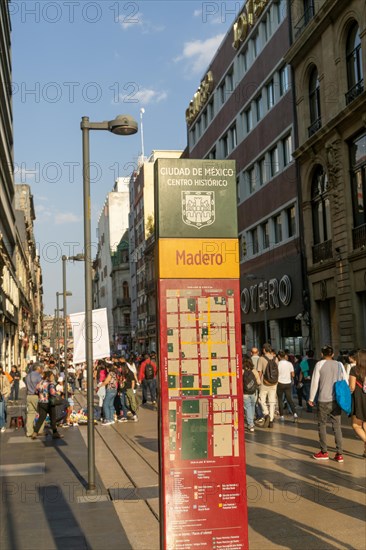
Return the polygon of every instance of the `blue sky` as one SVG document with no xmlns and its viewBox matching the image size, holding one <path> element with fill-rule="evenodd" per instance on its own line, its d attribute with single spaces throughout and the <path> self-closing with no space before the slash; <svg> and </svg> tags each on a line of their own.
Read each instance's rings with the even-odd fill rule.
<svg viewBox="0 0 366 550">
<path fill-rule="evenodd" d="M 150 1 L 48 1 L 12 0 L 10 6 L 12 27 L 13 91 L 15 182 L 31 184 L 36 210 L 35 234 L 43 271 L 45 314 L 53 313 L 56 303 L 55 293 L 62 290 L 61 255 L 81 253 L 83 246 L 81 140 L 80 122 L 82 116 L 89 116 L 92 121 L 112 120 L 118 114 L 130 114 L 140 121 L 140 109 L 144 107 L 143 123 L 145 156 L 155 149 L 183 149 L 186 145 L 185 109 L 196 90 L 215 51 L 240 10 L 242 2 Z M 113 187 L 115 176 L 130 176 L 141 150 L 141 136 L 118 137 L 106 132 L 90 132 L 90 155 L 95 167 L 91 175 L 92 239 L 95 240 L 97 219 L 106 195 Z M 82 262 L 67 265 L 68 288 L 73 294 L 68 303 L 68 312 L 83 311 L 84 304 L 83 266 Z"/>
</svg>

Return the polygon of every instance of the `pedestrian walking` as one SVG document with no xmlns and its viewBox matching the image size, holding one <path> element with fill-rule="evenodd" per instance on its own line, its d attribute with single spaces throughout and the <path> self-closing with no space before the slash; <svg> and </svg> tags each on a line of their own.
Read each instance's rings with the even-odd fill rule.
<svg viewBox="0 0 366 550">
<path fill-rule="evenodd" d="M 5 432 L 6 428 L 6 400 L 10 394 L 11 388 L 10 383 L 2 367 L 0 367 L 0 431 L 1 433 Z"/>
<path fill-rule="evenodd" d="M 291 362 L 286 359 L 286 352 L 281 349 L 278 353 L 279 360 L 278 365 L 279 374 L 277 388 L 278 405 L 279 407 L 280 421 L 284 421 L 284 407 L 283 396 L 285 396 L 287 403 L 291 410 L 293 417 L 295 423 L 298 419 L 298 414 L 297 416 L 295 405 L 292 398 L 292 383 L 294 376 L 294 368 Z"/>
<path fill-rule="evenodd" d="M 147 403 L 148 398 L 148 394 L 150 394 L 151 401 L 153 405 L 156 405 L 156 381 L 157 367 L 156 363 L 152 360 L 149 354 L 145 354 L 145 360 L 141 363 L 139 373 L 138 379 L 142 386 L 142 404 Z"/>
<path fill-rule="evenodd" d="M 31 437 L 34 430 L 34 424 L 36 416 L 38 412 L 38 396 L 36 393 L 36 389 L 37 385 L 41 382 L 42 378 L 42 368 L 40 363 L 32 363 L 31 369 L 25 377 L 24 381 L 26 389 L 26 403 L 27 407 L 26 424 L 26 436 Z M 42 425 L 39 430 L 42 431 L 43 427 Z"/>
<path fill-rule="evenodd" d="M 58 395 L 55 388 L 55 377 L 53 371 L 46 371 L 36 388 L 36 392 L 38 395 L 38 407 L 39 417 L 35 425 L 31 438 L 36 439 L 41 428 L 48 414 L 50 419 L 53 439 L 59 439 L 63 437 L 57 430 L 56 421 L 56 404 L 52 402 L 52 398 L 56 398 Z"/>
<path fill-rule="evenodd" d="M 352 425 L 353 429 L 357 435 L 364 443 L 363 457 L 366 458 L 366 349 L 362 349 L 355 355 L 356 365 L 351 367 L 349 375 L 349 383 L 352 394 Z"/>
<path fill-rule="evenodd" d="M 257 398 L 257 391 L 260 385 L 260 378 L 258 373 L 254 366 L 252 359 L 248 357 L 243 357 L 243 382 L 244 404 L 244 408 L 245 418 L 249 432 L 254 432 L 255 430 L 254 424 L 255 406 Z"/>
<path fill-rule="evenodd" d="M 341 416 L 341 409 L 335 399 L 335 393 L 334 386 L 335 382 L 341 379 L 347 380 L 347 375 L 342 363 L 334 360 L 334 352 L 332 346 L 326 345 L 321 350 L 322 356 L 322 360 L 316 363 L 311 381 L 309 405 L 313 408 L 316 395 L 318 391 L 318 424 L 320 447 L 320 451 L 312 455 L 315 460 L 325 461 L 329 459 L 326 436 L 326 429 L 328 418 L 330 418 L 335 439 L 336 449 L 334 460 L 339 463 L 344 463 L 342 443 Z"/>
<path fill-rule="evenodd" d="M 261 381 L 261 384 L 259 392 L 259 400 L 263 411 L 264 417 L 263 427 L 273 428 L 273 426 L 277 396 L 278 370 L 278 366 L 276 356 L 269 343 L 265 343 L 263 347 L 263 353 L 258 362 L 257 369 L 259 373 Z"/>
</svg>

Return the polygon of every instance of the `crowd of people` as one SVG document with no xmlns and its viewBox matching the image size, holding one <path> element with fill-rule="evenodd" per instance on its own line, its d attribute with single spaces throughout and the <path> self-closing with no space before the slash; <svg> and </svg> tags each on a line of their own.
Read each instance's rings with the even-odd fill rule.
<svg viewBox="0 0 366 550">
<path fill-rule="evenodd" d="M 67 428 L 71 425 L 75 392 L 86 392 L 86 368 L 84 364 L 72 364 L 72 354 L 68 355 L 69 363 L 66 374 L 63 355 L 57 363 L 53 356 L 44 354 L 38 362 L 30 361 L 26 369 L 26 374 L 23 378 L 26 392 L 26 403 L 27 411 L 25 429 L 27 437 L 34 439 L 44 432 L 45 420 L 49 421 L 53 439 L 63 438 L 57 427 Z M 117 422 L 138 421 L 139 399 L 136 389 L 141 386 L 142 390 L 142 406 L 150 400 L 153 407 L 157 406 L 157 370 L 156 353 L 140 355 L 130 353 L 127 357 L 114 355 L 95 362 L 93 371 L 94 387 L 100 404 L 95 416 L 102 426 L 107 426 Z M 2 434 L 6 429 L 7 404 L 14 404 L 19 398 L 19 388 L 22 376 L 17 367 L 13 366 L 10 372 L 5 372 L 0 366 L 0 430 Z"/>
<path fill-rule="evenodd" d="M 334 460 L 339 463 L 344 462 L 341 422 L 342 409 L 336 399 L 335 383 L 344 379 L 349 386 L 349 390 L 352 395 L 352 409 L 350 415 L 352 419 L 352 426 L 357 436 L 363 443 L 363 457 L 366 457 L 366 349 L 355 350 L 347 354 L 342 354 L 334 360 L 334 349 L 328 345 L 323 346 L 320 358 L 316 360 L 314 350 L 308 350 L 305 357 L 292 355 L 288 350 L 281 350 L 276 353 L 269 343 L 264 343 L 261 355 L 255 346 L 249 354 L 243 356 L 243 383 L 245 420 L 249 432 L 254 432 L 256 427 L 263 428 L 273 428 L 276 415 L 280 423 L 285 422 L 285 408 L 291 416 L 292 422 L 298 422 L 297 409 L 303 408 L 310 413 L 316 405 L 317 414 L 320 450 L 312 455 L 315 460 L 329 460 L 326 433 L 327 421 L 331 422 L 335 439 L 336 451 Z M 298 406 L 293 402 L 297 395 Z"/>
<path fill-rule="evenodd" d="M 294 356 L 287 350 L 280 350 L 276 353 L 269 343 L 264 343 L 261 354 L 255 346 L 248 354 L 243 356 L 243 384 L 245 421 L 249 432 L 253 433 L 257 428 L 272 429 L 276 420 L 281 423 L 285 423 L 285 414 L 295 423 L 299 420 L 298 410 L 312 412 L 316 405 L 318 425 L 320 450 L 312 455 L 315 460 L 329 460 L 326 431 L 327 421 L 331 422 L 335 438 L 336 452 L 334 460 L 340 463 L 344 461 L 341 422 L 341 408 L 335 397 L 335 383 L 340 380 L 346 380 L 352 395 L 352 426 L 356 435 L 363 443 L 363 456 L 366 457 L 366 350 L 362 349 L 343 354 L 334 359 L 334 352 L 331 346 L 325 345 L 321 351 L 321 357 L 317 359 L 313 350 L 308 350 L 305 356 Z M 121 357 L 116 355 L 95 362 L 93 376 L 98 407 L 95 416 L 102 426 L 109 426 L 117 422 L 138 421 L 139 406 L 150 402 L 153 408 L 157 408 L 158 372 L 156 353 L 141 356 L 131 353 Z M 27 414 L 25 427 L 27 436 L 36 439 L 43 429 L 48 416 L 54 440 L 62 438 L 57 426 L 69 427 L 74 404 L 75 391 L 86 392 L 86 367 L 82 364 L 73 365 L 71 354 L 66 374 L 62 356 L 57 364 L 53 356 L 45 356 L 38 362 L 30 362 L 23 380 L 26 390 Z M 22 375 L 15 364 L 8 373 L 0 366 L 0 432 L 6 431 L 6 404 L 19 400 L 19 389 Z M 142 386 L 142 404 L 136 390 Z"/>
</svg>

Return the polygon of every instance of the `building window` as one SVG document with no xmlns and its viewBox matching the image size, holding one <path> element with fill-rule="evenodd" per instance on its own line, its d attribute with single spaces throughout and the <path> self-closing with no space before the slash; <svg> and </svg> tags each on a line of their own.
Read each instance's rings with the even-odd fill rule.
<svg viewBox="0 0 366 550">
<path fill-rule="evenodd" d="M 247 173 L 248 175 L 249 190 L 250 194 L 254 193 L 256 189 L 256 178 L 255 167 L 250 168 Z"/>
<path fill-rule="evenodd" d="M 209 123 L 212 121 L 214 112 L 213 101 L 213 99 L 211 99 L 207 106 L 207 122 Z"/>
<path fill-rule="evenodd" d="M 275 242 L 276 244 L 281 242 L 282 240 L 282 214 L 279 214 L 273 218 L 274 232 Z"/>
<path fill-rule="evenodd" d="M 210 152 L 208 156 L 208 159 L 216 159 L 216 147 L 214 147 Z"/>
<path fill-rule="evenodd" d="M 259 34 L 258 32 L 253 36 L 252 40 L 253 48 L 253 55 L 255 59 L 258 55 L 260 50 L 259 45 Z"/>
<path fill-rule="evenodd" d="M 349 32 L 347 41 L 346 52 L 347 71 L 348 87 L 348 91 L 346 95 L 346 100 L 347 104 L 360 94 L 363 90 L 362 54 L 360 33 L 357 23 L 354 23 Z"/>
<path fill-rule="evenodd" d="M 288 207 L 286 211 L 287 225 L 287 229 L 288 237 L 291 237 L 295 236 L 296 232 L 296 225 L 295 210 L 295 206 L 291 206 L 289 209 Z"/>
<path fill-rule="evenodd" d="M 240 65 L 242 73 L 246 73 L 246 72 L 248 68 L 248 50 L 246 47 L 240 54 Z"/>
<path fill-rule="evenodd" d="M 271 150 L 270 153 L 270 172 L 271 177 L 274 177 L 279 171 L 278 151 L 277 145 L 276 147 Z"/>
<path fill-rule="evenodd" d="M 253 126 L 252 116 L 252 112 L 251 108 L 250 108 L 246 110 L 244 114 L 245 124 L 245 128 L 247 133 L 249 133 L 251 130 Z"/>
<path fill-rule="evenodd" d="M 219 87 L 219 96 L 221 105 L 224 104 L 225 100 L 225 82 L 223 82 Z"/>
<path fill-rule="evenodd" d="M 274 105 L 275 100 L 274 95 L 274 84 L 272 79 L 268 84 L 266 88 L 267 92 L 267 109 L 270 110 Z"/>
<path fill-rule="evenodd" d="M 229 132 L 230 136 L 230 144 L 231 150 L 235 149 L 237 145 L 237 137 L 236 124 L 234 124 L 231 128 Z"/>
<path fill-rule="evenodd" d="M 350 149 L 351 157 L 351 179 L 352 195 L 353 209 L 354 227 L 364 226 L 366 223 L 366 134 L 361 135 L 363 136 L 357 138 L 351 145 Z M 364 239 L 366 239 L 366 227 L 364 227 Z"/>
<path fill-rule="evenodd" d="M 262 243 L 263 249 L 265 249 L 269 248 L 270 244 L 269 231 L 269 222 L 267 221 L 261 225 L 262 233 Z"/>
<path fill-rule="evenodd" d="M 259 250 L 258 236 L 258 232 L 257 228 L 254 228 L 254 229 L 250 231 L 250 233 L 252 244 L 252 254 L 258 254 Z"/>
<path fill-rule="evenodd" d="M 240 176 L 238 175 L 236 179 L 236 190 L 237 202 L 239 205 L 240 201 Z"/>
<path fill-rule="evenodd" d="M 229 153 L 228 140 L 228 135 L 226 134 L 222 139 L 222 153 L 224 158 L 226 158 L 227 157 Z"/>
<path fill-rule="evenodd" d="M 260 185 L 264 185 L 267 181 L 266 166 L 265 158 L 264 157 L 258 161 L 259 181 Z"/>
<path fill-rule="evenodd" d="M 331 236 L 330 211 L 330 203 L 327 195 L 328 187 L 328 181 L 326 173 L 324 171 L 322 166 L 318 165 L 316 169 L 312 180 L 311 197 L 313 220 L 313 239 L 315 245 L 330 240 Z"/>
<path fill-rule="evenodd" d="M 289 89 L 289 85 L 288 66 L 286 65 L 280 69 L 280 74 L 279 72 L 280 80 L 280 95 L 283 96 Z"/>
<path fill-rule="evenodd" d="M 232 92 L 234 88 L 233 81 L 233 73 L 232 68 L 231 70 L 226 76 L 226 91 L 230 93 Z"/>
<path fill-rule="evenodd" d="M 255 100 L 256 110 L 256 114 L 257 122 L 259 122 L 263 116 L 263 101 L 261 93 Z"/>
<path fill-rule="evenodd" d="M 292 158 L 292 140 L 291 135 L 290 135 L 285 138 L 284 138 L 282 142 L 283 150 L 283 160 L 284 166 L 286 166 L 291 162 Z"/>
<path fill-rule="evenodd" d="M 128 282 L 124 281 L 122 287 L 123 294 L 123 298 L 129 298 L 129 287 Z"/>
<path fill-rule="evenodd" d="M 321 126 L 321 120 L 320 97 L 320 85 L 317 68 L 314 66 L 310 74 L 309 83 L 309 104 L 310 118 L 309 137 L 315 133 Z"/>
</svg>

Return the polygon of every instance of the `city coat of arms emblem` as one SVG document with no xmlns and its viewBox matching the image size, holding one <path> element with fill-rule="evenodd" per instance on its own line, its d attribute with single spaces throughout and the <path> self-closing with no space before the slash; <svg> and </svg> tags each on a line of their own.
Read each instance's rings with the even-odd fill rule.
<svg viewBox="0 0 366 550">
<path fill-rule="evenodd" d="M 195 227 L 199 229 L 213 224 L 215 220 L 215 196 L 214 191 L 182 191 L 182 220 L 186 225 Z"/>
</svg>

